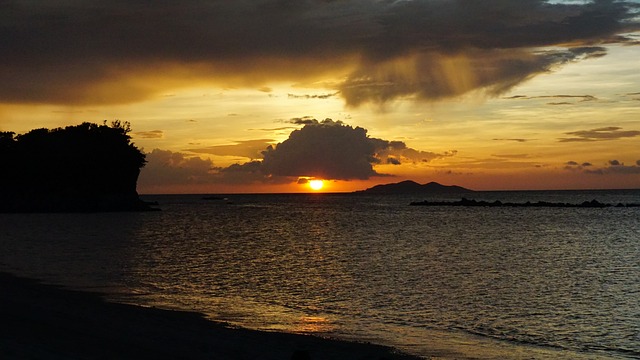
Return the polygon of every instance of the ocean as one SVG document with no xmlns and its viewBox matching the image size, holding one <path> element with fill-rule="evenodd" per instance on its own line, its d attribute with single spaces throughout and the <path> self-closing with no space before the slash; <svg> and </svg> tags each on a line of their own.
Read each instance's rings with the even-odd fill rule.
<svg viewBox="0 0 640 360">
<path fill-rule="evenodd" d="M 253 329 L 313 334 L 319 336 L 384 344 L 427 358 L 464 359 L 640 359 L 640 207 L 581 208 L 408 206 L 414 200 L 459 200 L 460 196 L 319 194 L 227 195 L 223 200 L 204 200 L 202 195 L 145 195 L 144 200 L 157 201 L 162 211 L 135 213 L 61 214 L 0 214 L 0 270 L 74 288 L 104 292 L 113 301 L 201 312 L 216 321 Z M 603 203 L 640 203 L 640 190 L 566 191 L 480 192 L 464 195 L 475 200 L 512 202 L 541 201 L 579 203 L 595 199 Z"/>
</svg>

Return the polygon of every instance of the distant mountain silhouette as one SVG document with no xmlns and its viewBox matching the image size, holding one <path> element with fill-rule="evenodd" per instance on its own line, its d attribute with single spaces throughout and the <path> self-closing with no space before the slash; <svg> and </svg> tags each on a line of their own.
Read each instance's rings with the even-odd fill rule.
<svg viewBox="0 0 640 360">
<path fill-rule="evenodd" d="M 425 194 L 446 193 L 450 194 L 453 193 L 466 193 L 473 192 L 473 190 L 468 189 L 458 186 L 449 186 L 440 184 L 436 182 L 430 182 L 426 184 L 420 184 L 414 181 L 407 180 L 396 183 L 377 185 L 366 190 L 356 191 L 356 193 L 375 194 Z"/>
<path fill-rule="evenodd" d="M 0 132 L 0 164 L 2 171 L 0 178 L 0 212 L 83 212 L 148 210 L 149 206 L 139 199 L 136 189 L 136 184 L 140 170 L 146 162 L 144 154 L 130 142 L 130 126 L 128 122 L 113 121 L 110 126 L 85 123 L 80 125 L 54 129 L 36 129 L 24 134 L 15 136 L 14 132 Z"/>
</svg>

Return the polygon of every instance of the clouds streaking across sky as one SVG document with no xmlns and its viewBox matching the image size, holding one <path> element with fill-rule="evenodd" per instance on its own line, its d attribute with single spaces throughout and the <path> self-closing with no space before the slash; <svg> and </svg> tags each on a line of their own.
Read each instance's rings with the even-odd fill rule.
<svg viewBox="0 0 640 360">
<path fill-rule="evenodd" d="M 378 183 L 409 179 L 453 183 L 477 189 L 496 189 L 640 187 L 638 171 L 640 131 L 640 3 L 636 1 L 441 0 L 405 1 L 324 0 L 201 1 L 189 0 L 178 3 L 141 1 L 7 1 L 0 3 L 0 82 L 0 130 L 23 132 L 36 127 L 57 127 L 81 122 L 119 119 L 132 122 L 135 143 L 149 153 L 149 165 L 140 176 L 140 192 L 240 192 L 307 191 L 297 183 L 299 178 L 320 177 L 329 180 L 324 191 L 350 191 Z M 343 135 L 358 133 L 339 156 L 331 153 Z M 592 164 L 586 172 L 566 164 L 571 162 Z M 612 160 L 627 164 L 622 171 Z M 341 163 L 350 158 L 359 165 Z M 359 139 L 368 146 L 357 147 Z"/>
</svg>

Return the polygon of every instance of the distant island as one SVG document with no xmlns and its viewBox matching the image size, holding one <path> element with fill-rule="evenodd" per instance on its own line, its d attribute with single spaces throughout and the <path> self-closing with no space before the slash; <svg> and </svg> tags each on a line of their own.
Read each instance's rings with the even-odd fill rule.
<svg viewBox="0 0 640 360">
<path fill-rule="evenodd" d="M 475 191 L 462 187 L 453 185 L 449 186 L 440 184 L 436 182 L 431 182 L 424 184 L 420 184 L 414 181 L 407 180 L 397 183 L 383 184 L 372 187 L 365 190 L 356 191 L 355 193 L 368 194 L 452 194 L 471 193 Z"/>
<path fill-rule="evenodd" d="M 79 125 L 53 129 L 36 129 L 18 136 L 13 132 L 0 132 L 0 162 L 3 174 L 0 178 L 0 212 L 87 212 L 110 211 L 133 211 L 150 210 L 149 205 L 140 200 L 136 189 L 137 181 L 141 168 L 146 164 L 145 155 L 130 142 L 130 126 L 128 122 L 113 121 L 109 126 L 105 123 L 101 125 L 86 122 Z"/>
</svg>

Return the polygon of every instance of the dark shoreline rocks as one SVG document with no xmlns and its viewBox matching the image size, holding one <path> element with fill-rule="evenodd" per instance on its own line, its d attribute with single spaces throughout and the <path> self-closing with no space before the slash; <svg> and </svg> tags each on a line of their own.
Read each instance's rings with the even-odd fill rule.
<svg viewBox="0 0 640 360">
<path fill-rule="evenodd" d="M 577 204 L 560 202 L 558 203 L 542 201 L 534 202 L 527 201 L 523 203 L 503 202 L 496 200 L 492 202 L 481 200 L 480 201 L 471 199 L 462 198 L 460 201 L 428 201 L 412 202 L 408 205 L 415 206 L 452 206 L 475 207 L 547 207 L 570 208 L 594 208 L 617 207 L 640 207 L 640 204 L 622 204 L 624 203 L 612 204 L 602 203 L 596 200 L 586 201 Z"/>
</svg>

